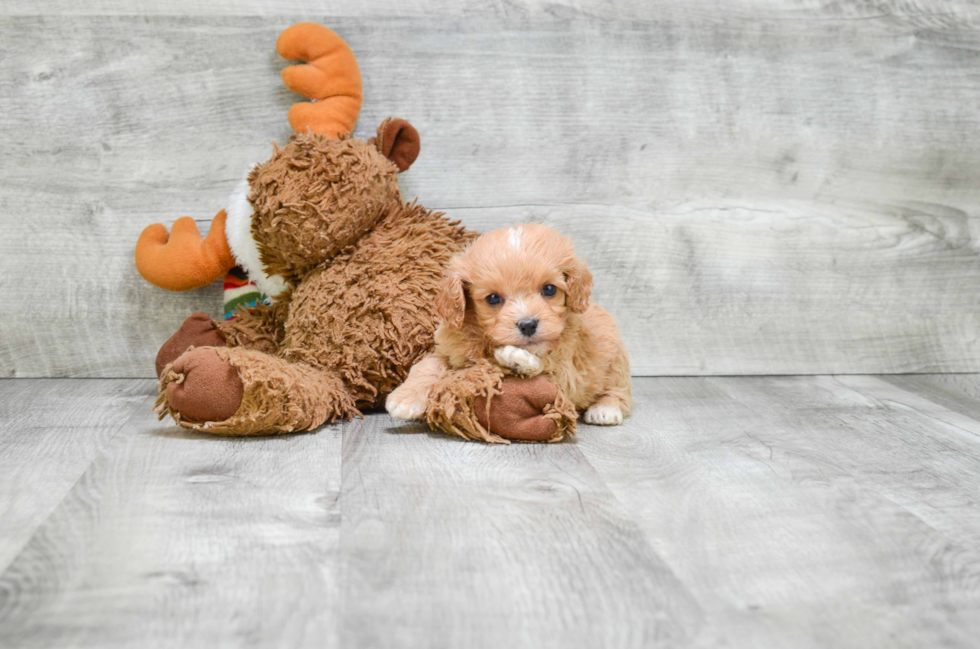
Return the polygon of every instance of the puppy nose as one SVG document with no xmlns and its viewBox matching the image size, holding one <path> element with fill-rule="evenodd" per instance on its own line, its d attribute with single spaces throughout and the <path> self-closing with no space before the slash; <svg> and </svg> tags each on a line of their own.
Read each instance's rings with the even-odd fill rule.
<svg viewBox="0 0 980 649">
<path fill-rule="evenodd" d="M 517 322 L 517 327 L 524 337 L 530 337 L 534 335 L 538 326 L 538 320 L 535 318 L 526 318 Z"/>
</svg>

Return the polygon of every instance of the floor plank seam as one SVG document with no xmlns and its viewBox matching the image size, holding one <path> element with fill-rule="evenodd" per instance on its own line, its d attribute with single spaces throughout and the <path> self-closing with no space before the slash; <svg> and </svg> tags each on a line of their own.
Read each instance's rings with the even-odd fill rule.
<svg viewBox="0 0 980 649">
<path fill-rule="evenodd" d="M 85 479 L 92 467 L 98 461 L 105 459 L 114 441 L 125 427 L 136 418 L 145 416 L 145 413 L 141 412 L 139 408 L 135 408 L 118 426 L 104 442 L 104 446 L 88 463 L 85 469 L 64 493 L 61 499 L 42 520 L 38 521 L 33 531 L 24 541 L 8 563 L 0 568 L 0 581 L 2 581 L 6 573 L 17 561 L 21 555 L 45 524 L 57 511 L 65 499 L 69 497 L 79 484 Z M 149 405 L 150 410 L 157 397 L 151 396 L 141 402 L 140 408 Z"/>
</svg>

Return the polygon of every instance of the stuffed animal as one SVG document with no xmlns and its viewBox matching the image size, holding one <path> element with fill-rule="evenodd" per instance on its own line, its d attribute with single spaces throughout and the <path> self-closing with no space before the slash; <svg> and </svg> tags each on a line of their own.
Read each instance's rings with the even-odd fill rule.
<svg viewBox="0 0 980 649">
<path fill-rule="evenodd" d="M 233 319 L 215 322 L 203 313 L 192 314 L 158 352 L 159 416 L 171 415 L 181 426 L 217 434 L 245 435 L 303 431 L 383 405 L 386 396 L 405 379 L 413 364 L 431 350 L 437 321 L 434 301 L 446 263 L 477 236 L 458 224 L 401 197 L 396 175 L 407 170 L 420 152 L 420 135 L 406 120 L 388 118 L 368 142 L 350 137 L 361 105 L 361 81 L 356 59 L 347 44 L 331 30 L 306 22 L 283 31 L 276 48 L 285 59 L 303 61 L 282 71 L 286 86 L 314 101 L 293 105 L 288 115 L 295 134 L 265 162 L 255 166 L 215 218 L 203 240 L 192 218 L 178 218 L 169 234 L 163 225 L 148 226 L 137 243 L 135 264 L 145 279 L 165 289 L 188 290 L 213 282 L 240 265 L 269 301 L 237 310 Z M 574 427 L 574 415 L 556 409 L 557 390 L 548 380 L 506 377 L 496 368 L 477 365 L 434 387 L 428 421 L 443 431 L 486 441 L 553 440 Z"/>
</svg>

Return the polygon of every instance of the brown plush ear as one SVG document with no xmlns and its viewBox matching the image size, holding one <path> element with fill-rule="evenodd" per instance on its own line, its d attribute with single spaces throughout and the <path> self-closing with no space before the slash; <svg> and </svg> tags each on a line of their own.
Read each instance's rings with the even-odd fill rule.
<svg viewBox="0 0 980 649">
<path fill-rule="evenodd" d="M 465 317 L 466 299 L 464 281 L 459 271 L 449 271 L 444 279 L 440 291 L 435 300 L 436 311 L 442 320 L 447 326 L 457 329 L 461 328 Z"/>
<path fill-rule="evenodd" d="M 593 276 L 582 260 L 574 255 L 565 267 L 564 272 L 566 284 L 566 307 L 574 313 L 583 313 L 588 309 L 593 283 Z"/>
<path fill-rule="evenodd" d="M 420 150 L 420 137 L 416 129 L 404 119 L 388 117 L 379 127 L 376 138 L 372 138 L 373 142 L 383 154 L 397 166 L 400 172 L 406 171 L 418 157 Z"/>
</svg>

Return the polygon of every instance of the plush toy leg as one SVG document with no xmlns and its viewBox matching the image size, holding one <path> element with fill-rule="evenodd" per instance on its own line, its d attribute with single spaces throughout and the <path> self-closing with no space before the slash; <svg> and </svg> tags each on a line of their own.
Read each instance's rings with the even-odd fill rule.
<svg viewBox="0 0 980 649">
<path fill-rule="evenodd" d="M 511 439 L 525 441 L 559 441 L 569 434 L 574 434 L 577 413 L 574 407 L 546 377 L 541 376 L 530 379 L 504 376 L 500 368 L 484 360 L 469 368 L 448 371 L 431 387 L 425 419 L 433 428 L 469 439 L 476 439 L 494 443 L 508 443 Z"/>
<path fill-rule="evenodd" d="M 236 310 L 235 318 L 213 323 L 222 334 L 230 347 L 242 347 L 272 354 L 277 352 L 285 335 L 284 326 L 286 309 L 283 303 L 272 306 L 260 302 L 249 308 Z"/>
<path fill-rule="evenodd" d="M 234 416 L 241 405 L 244 394 L 244 385 L 236 369 L 217 353 L 218 347 L 199 347 L 187 351 L 166 367 L 160 384 L 168 386 L 165 395 L 172 412 L 179 412 L 180 418 L 187 421 L 222 421 Z"/>
<path fill-rule="evenodd" d="M 160 379 L 160 392 L 156 409 L 161 418 L 169 413 L 182 427 L 223 435 L 257 435 L 310 430 L 328 421 L 360 415 L 342 381 L 331 373 L 298 363 L 289 363 L 277 357 L 255 350 L 227 347 L 204 347 L 190 350 L 166 367 Z"/>
<path fill-rule="evenodd" d="M 226 338 L 207 314 L 199 311 L 187 317 L 178 330 L 161 347 L 156 358 L 156 373 L 159 379 L 164 368 L 175 360 L 191 347 L 201 347 L 205 346 L 218 347 L 226 345 Z"/>
<path fill-rule="evenodd" d="M 156 359 L 156 372 L 159 379 L 164 367 L 175 360 L 191 347 L 219 347 L 223 346 L 244 347 L 274 354 L 278 349 L 284 333 L 282 324 L 284 320 L 284 309 L 260 304 L 246 310 L 237 310 L 235 320 L 215 321 L 203 312 L 197 312 L 188 317 L 177 331 L 161 346 Z"/>
</svg>

